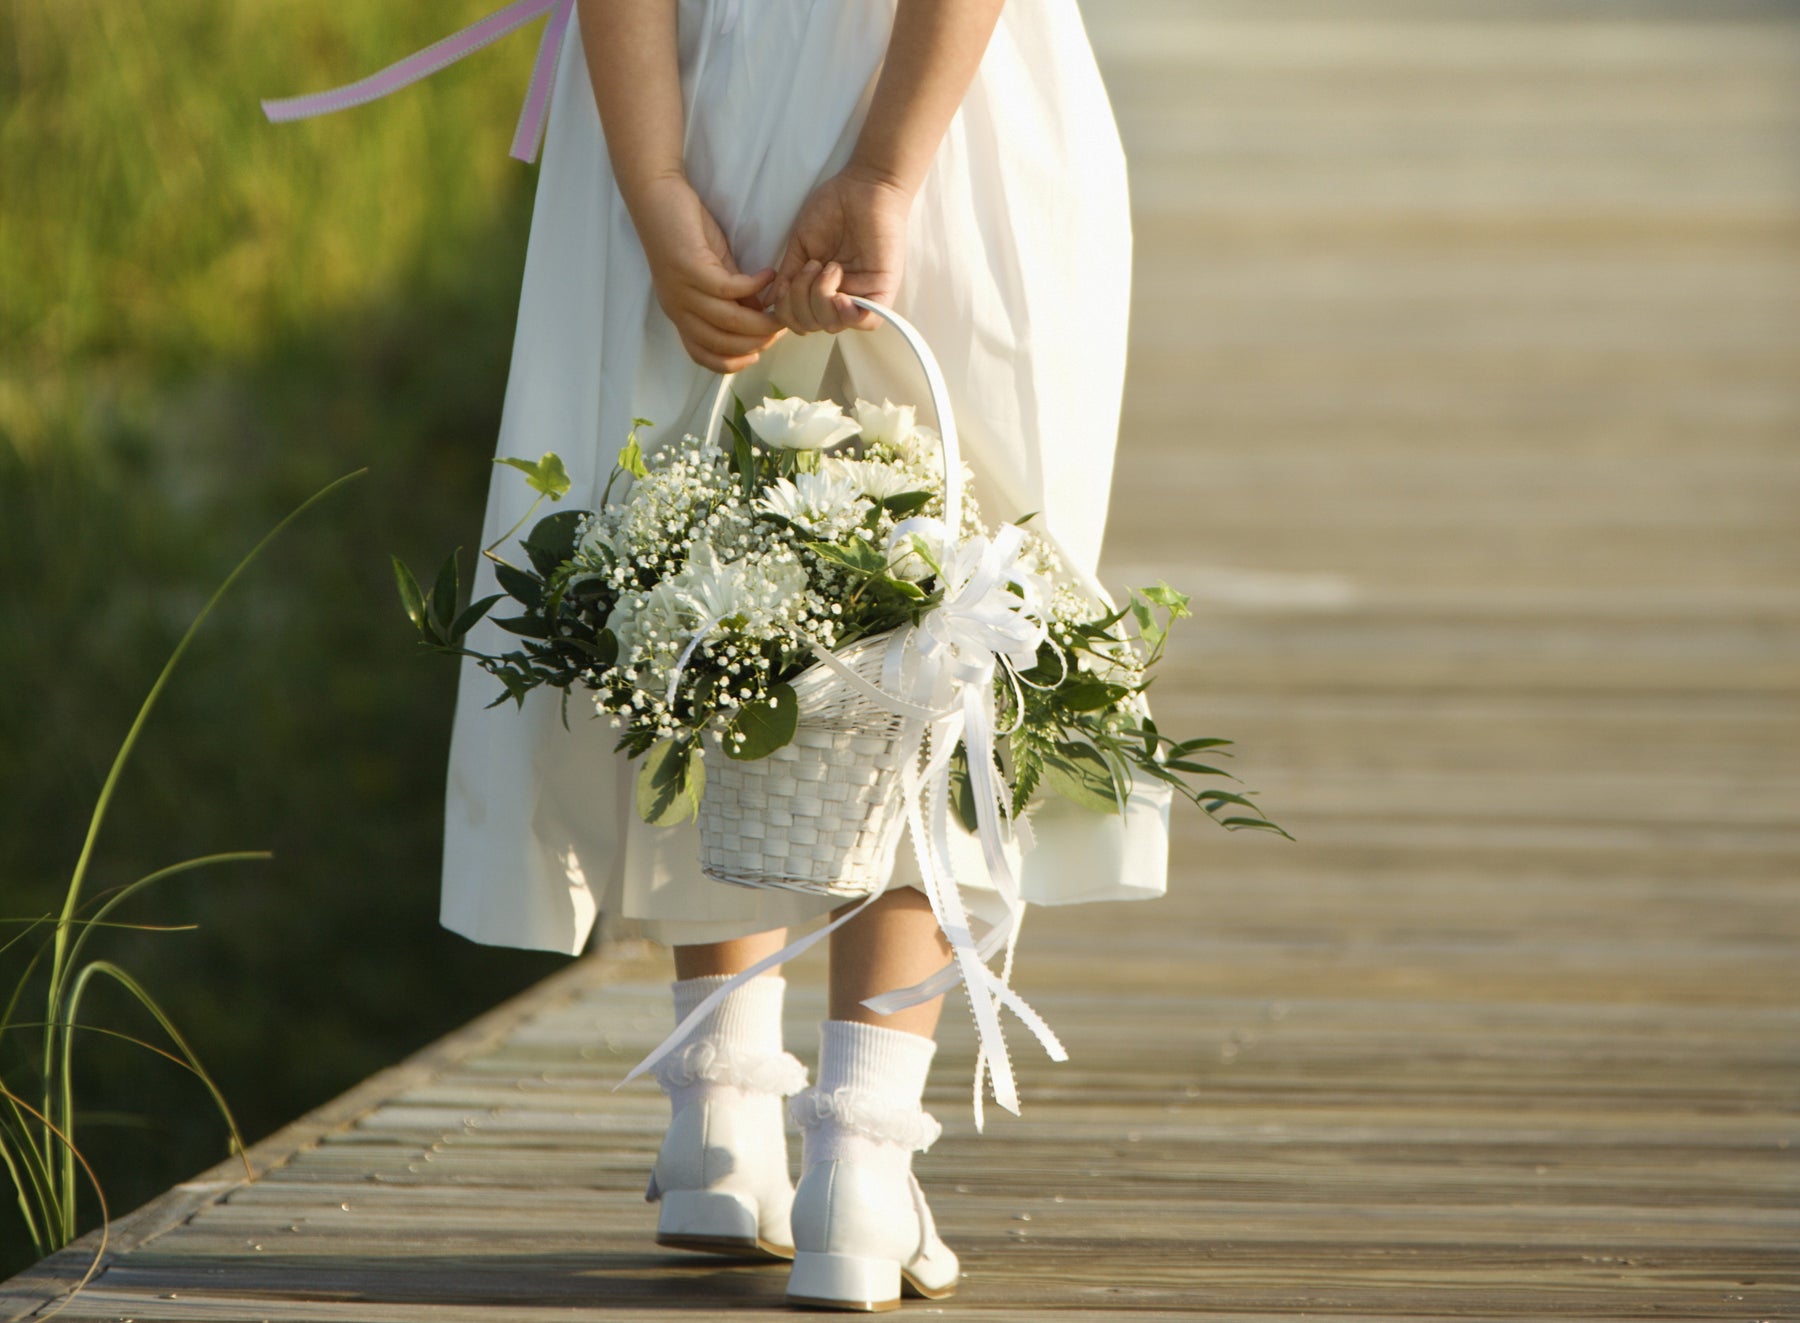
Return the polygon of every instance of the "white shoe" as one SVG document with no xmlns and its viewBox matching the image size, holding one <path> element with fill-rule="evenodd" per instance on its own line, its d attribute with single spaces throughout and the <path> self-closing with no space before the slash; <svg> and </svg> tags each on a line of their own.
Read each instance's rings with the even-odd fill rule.
<svg viewBox="0 0 1800 1323">
<path fill-rule="evenodd" d="M 858 1312 L 880 1312 L 898 1308 L 903 1293 L 936 1300 L 953 1294 L 961 1274 L 957 1257 L 938 1236 L 932 1214 L 911 1169 L 912 1153 L 929 1149 L 942 1129 L 918 1104 L 935 1045 L 929 1039 L 856 1023 L 829 1021 L 823 1026 L 818 1085 L 795 1096 L 790 1111 L 805 1136 L 804 1172 L 792 1206 L 795 1253 L 787 1289 L 787 1300 L 797 1306 Z"/>
<path fill-rule="evenodd" d="M 855 1312 L 881 1312 L 899 1308 L 901 1293 L 936 1301 L 954 1294 L 961 1273 L 958 1258 L 940 1239 L 924 1195 L 910 1171 L 897 1173 L 843 1159 L 816 1164 L 803 1178 L 793 1204 L 794 1256 L 787 1289 L 788 1302 L 801 1306 Z"/>
<path fill-rule="evenodd" d="M 743 1032 L 746 1019 L 768 1020 L 768 1006 L 731 1005 L 740 993 L 774 1006 L 774 1032 L 779 1033 L 780 979 L 757 979 L 728 997 L 718 1031 L 692 1041 L 658 1066 L 656 1075 L 672 1102 L 672 1118 L 651 1173 L 645 1199 L 660 1204 L 656 1242 L 667 1247 L 753 1259 L 792 1259 L 790 1213 L 794 1192 L 789 1172 L 783 1099 L 806 1087 L 805 1067 L 763 1032 L 748 1040 Z M 691 1005 L 714 979 L 676 984 L 678 1012 L 685 992 Z"/>
</svg>

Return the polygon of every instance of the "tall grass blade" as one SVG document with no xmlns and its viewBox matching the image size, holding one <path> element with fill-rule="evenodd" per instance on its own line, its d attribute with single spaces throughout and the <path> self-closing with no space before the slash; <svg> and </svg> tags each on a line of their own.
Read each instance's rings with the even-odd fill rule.
<svg viewBox="0 0 1800 1323">
<path fill-rule="evenodd" d="M 92 1168 L 67 1135 L 46 1115 L 33 1108 L 0 1082 L 0 1092 L 15 1109 L 21 1108 L 30 1113 L 43 1128 L 57 1139 L 80 1166 L 94 1191 L 101 1213 L 100 1240 L 88 1268 L 56 1307 L 34 1316 L 45 1320 L 60 1312 L 93 1277 L 103 1261 L 110 1236 L 110 1216 L 103 1190 Z"/>
</svg>

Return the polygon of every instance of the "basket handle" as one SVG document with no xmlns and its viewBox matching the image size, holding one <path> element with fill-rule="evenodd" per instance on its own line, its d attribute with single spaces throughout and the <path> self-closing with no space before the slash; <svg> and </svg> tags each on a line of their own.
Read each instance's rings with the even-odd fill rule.
<svg viewBox="0 0 1800 1323">
<path fill-rule="evenodd" d="M 914 354 L 924 373 L 940 436 L 944 469 L 945 522 L 954 536 L 961 527 L 962 487 L 962 469 L 959 440 L 946 384 L 937 361 L 917 328 L 892 309 L 868 299 L 852 295 L 850 301 L 884 320 L 898 332 Z M 704 437 L 709 444 L 717 438 L 731 394 L 730 388 L 734 373 L 720 377 Z"/>
</svg>

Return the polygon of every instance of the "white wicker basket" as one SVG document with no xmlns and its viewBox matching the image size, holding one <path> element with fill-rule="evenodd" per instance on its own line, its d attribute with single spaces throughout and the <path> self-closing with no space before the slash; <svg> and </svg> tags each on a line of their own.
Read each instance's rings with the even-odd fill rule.
<svg viewBox="0 0 1800 1323">
<path fill-rule="evenodd" d="M 710 737 L 706 784 L 698 815 L 703 874 L 736 885 L 779 888 L 855 900 L 882 885 L 902 821 L 899 769 L 904 758 L 918 751 L 904 747 L 903 720 L 866 699 L 824 665 L 815 665 L 792 681 L 802 712 L 793 741 L 762 759 L 738 762 L 725 757 L 716 739 Z M 839 656 L 872 684 L 878 682 L 891 633 L 854 644 Z"/>
<path fill-rule="evenodd" d="M 881 887 L 903 822 L 899 770 L 905 758 L 918 756 L 918 747 L 902 748 L 904 720 L 851 688 L 843 679 L 820 663 L 793 680 L 801 713 L 794 740 L 763 759 L 741 762 L 728 759 L 710 737 L 706 784 L 698 814 L 702 873 L 723 882 L 856 899 Z M 960 527 L 962 471 L 958 437 L 941 370 L 917 330 L 892 310 L 859 297 L 852 299 L 896 329 L 920 362 L 937 422 L 944 463 L 945 522 L 952 530 Z M 858 674 L 879 687 L 890 633 L 853 644 L 839 655 Z M 708 439 L 717 435 L 730 394 L 730 377 L 722 379 L 707 430 Z"/>
</svg>

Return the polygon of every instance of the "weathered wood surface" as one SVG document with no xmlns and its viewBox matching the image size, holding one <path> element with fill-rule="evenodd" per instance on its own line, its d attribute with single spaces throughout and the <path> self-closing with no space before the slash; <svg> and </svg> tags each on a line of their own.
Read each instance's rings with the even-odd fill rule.
<svg viewBox="0 0 1800 1323">
<path fill-rule="evenodd" d="M 1800 8 L 1729 0 L 1460 3 L 1441 0 L 1139 0 L 1089 10 L 1131 155 L 1139 237 L 1133 364 L 1111 545 L 1113 582 L 1159 575 L 1197 590 L 1201 615 L 1159 697 L 1166 724 L 1239 736 L 1245 773 L 1300 844 L 1182 825 L 1166 902 L 1034 916 L 1017 980 L 1065 1036 L 1074 1061 L 1054 1068 L 1021 1050 L 1027 1115 L 973 1135 L 965 1092 L 969 1035 L 953 1011 L 931 1100 L 948 1133 L 919 1166 L 969 1277 L 956 1300 L 910 1312 L 1007 1318 L 1763 1319 L 1800 1317 L 1800 417 Z M 364 1320 L 747 1316 L 780 1308 L 782 1273 L 657 1252 L 640 1192 L 665 1109 L 652 1088 L 608 1089 L 666 1023 L 661 964 L 623 958 L 585 964 L 260 1148 L 254 1185 L 218 1169 L 118 1227 L 122 1252 L 60 1315 L 68 1319 Z M 0 1318 L 31 1315 L 77 1253 L 0 1288 Z M 822 1001 L 814 965 L 796 970 L 790 1038 L 805 1054 Z"/>
</svg>

